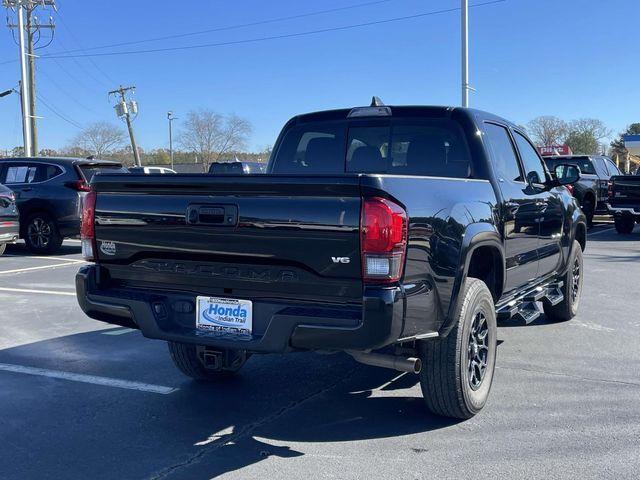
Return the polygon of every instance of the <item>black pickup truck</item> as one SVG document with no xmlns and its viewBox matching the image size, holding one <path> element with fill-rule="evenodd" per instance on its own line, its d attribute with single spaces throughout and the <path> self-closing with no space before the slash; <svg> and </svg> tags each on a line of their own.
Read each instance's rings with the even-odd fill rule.
<svg viewBox="0 0 640 480">
<path fill-rule="evenodd" d="M 615 227 L 618 233 L 623 234 L 629 234 L 633 232 L 636 223 L 640 223 L 640 175 L 622 175 L 612 177 L 609 186 L 607 207 L 614 217 Z"/>
<path fill-rule="evenodd" d="M 418 374 L 427 408 L 436 414 L 467 419 L 481 410 L 488 397 L 496 360 L 497 320 L 517 318 L 528 323 L 544 312 L 549 320 L 570 320 L 577 312 L 583 281 L 582 253 L 586 240 L 585 215 L 563 184 L 579 180 L 578 168 L 564 165 L 564 175 L 552 178 L 529 140 L 517 126 L 492 114 L 460 108 L 410 106 L 387 107 L 374 102 L 372 106 L 299 115 L 287 123 L 277 141 L 265 175 L 96 175 L 84 205 L 82 235 L 84 257 L 95 263 L 80 270 L 75 280 L 80 307 L 93 319 L 141 330 L 146 337 L 169 341 L 170 356 L 181 371 L 197 379 L 214 379 L 236 373 L 252 353 L 302 351 L 347 352 L 360 362 Z"/>
</svg>

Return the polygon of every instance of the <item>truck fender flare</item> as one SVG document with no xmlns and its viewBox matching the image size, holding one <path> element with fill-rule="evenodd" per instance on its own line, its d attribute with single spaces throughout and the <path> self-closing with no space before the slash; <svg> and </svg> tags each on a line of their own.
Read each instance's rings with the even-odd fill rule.
<svg viewBox="0 0 640 480">
<path fill-rule="evenodd" d="M 481 247 L 490 247 L 494 249 L 498 252 L 502 268 L 502 272 L 505 272 L 505 258 L 503 241 L 495 226 L 489 223 L 475 223 L 466 227 L 462 238 L 459 267 L 454 282 L 448 309 L 445 319 L 439 331 L 439 336 L 447 336 L 455 324 L 455 311 L 458 304 L 458 299 L 464 280 L 467 276 L 470 264 L 474 251 Z M 502 284 L 499 291 L 503 291 L 505 279 L 506 275 L 502 274 Z"/>
</svg>

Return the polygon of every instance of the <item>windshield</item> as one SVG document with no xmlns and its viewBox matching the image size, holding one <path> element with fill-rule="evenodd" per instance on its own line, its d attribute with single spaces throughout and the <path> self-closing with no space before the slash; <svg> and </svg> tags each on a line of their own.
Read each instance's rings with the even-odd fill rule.
<svg viewBox="0 0 640 480">
<path fill-rule="evenodd" d="M 281 144 L 268 169 L 271 174 L 312 174 L 374 173 L 467 178 L 472 176 L 471 156 L 461 127 L 451 119 L 431 119 L 418 121 L 388 120 L 378 123 L 341 121 L 308 123 L 291 127 L 285 134 Z"/>
</svg>

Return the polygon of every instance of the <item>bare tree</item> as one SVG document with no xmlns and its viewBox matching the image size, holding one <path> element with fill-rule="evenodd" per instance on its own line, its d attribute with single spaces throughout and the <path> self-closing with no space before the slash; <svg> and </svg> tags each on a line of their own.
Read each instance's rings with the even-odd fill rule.
<svg viewBox="0 0 640 480">
<path fill-rule="evenodd" d="M 97 122 L 89 125 L 74 138 L 71 145 L 66 149 L 71 151 L 75 150 L 88 152 L 92 155 L 99 157 L 109 154 L 122 146 L 126 138 L 125 132 L 116 125 L 106 122 Z"/>
<path fill-rule="evenodd" d="M 554 116 L 540 116 L 530 121 L 527 125 L 527 130 L 532 137 L 537 146 L 550 146 L 563 144 L 568 134 L 569 129 L 567 123 L 563 120 Z"/>
<path fill-rule="evenodd" d="M 585 118 L 572 121 L 569 126 L 569 131 L 567 136 L 566 143 L 574 153 L 591 155 L 592 154 L 599 154 L 603 148 L 600 141 L 611 136 L 611 132 L 602 121 L 598 119 Z"/>
<path fill-rule="evenodd" d="M 226 117 L 210 110 L 202 109 L 188 112 L 179 141 L 184 148 L 198 155 L 202 161 L 204 169 L 207 170 L 210 163 L 216 161 L 227 152 L 244 148 L 248 137 L 252 130 L 251 124 L 246 120 L 234 115 Z"/>
</svg>

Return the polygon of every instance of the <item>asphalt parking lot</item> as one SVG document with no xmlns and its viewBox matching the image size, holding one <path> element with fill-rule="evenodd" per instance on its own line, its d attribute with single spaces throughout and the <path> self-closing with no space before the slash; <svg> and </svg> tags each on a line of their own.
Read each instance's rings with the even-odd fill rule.
<svg viewBox="0 0 640 480">
<path fill-rule="evenodd" d="M 608 223 L 592 228 L 585 257 L 586 279 L 579 316 L 567 323 L 551 324 L 541 319 L 528 326 L 510 325 L 501 327 L 496 377 L 488 406 L 476 418 L 461 423 L 428 415 L 423 409 L 415 376 L 357 364 L 345 355 L 292 354 L 251 357 L 239 377 L 214 386 L 194 383 L 175 370 L 163 342 L 148 340 L 135 331 L 104 325 L 86 318 L 75 302 L 73 278 L 81 262 L 79 242 L 65 242 L 63 251 L 52 257 L 31 257 L 20 244 L 9 249 L 0 264 L 0 479 L 110 479 L 301 478 L 454 478 L 638 478 L 640 456 L 640 226 L 631 236 L 618 236 Z"/>
</svg>

